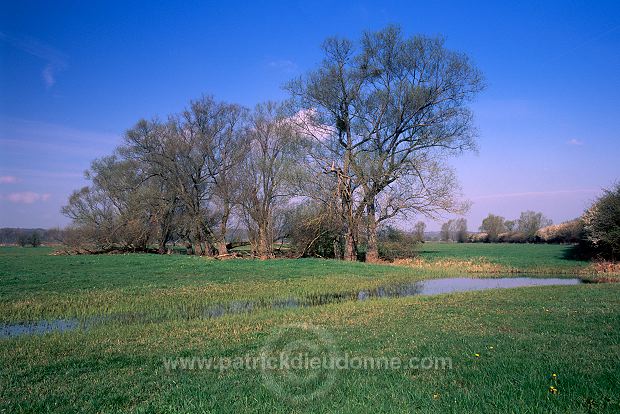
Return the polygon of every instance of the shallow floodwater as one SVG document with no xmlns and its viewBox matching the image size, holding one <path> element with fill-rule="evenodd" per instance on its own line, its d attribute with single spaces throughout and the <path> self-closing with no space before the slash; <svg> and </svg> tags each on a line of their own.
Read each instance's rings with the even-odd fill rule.
<svg viewBox="0 0 620 414">
<path fill-rule="evenodd" d="M 8 324 L 0 325 L 0 338 L 10 337 L 31 334 L 43 334 L 56 331 L 60 332 L 77 329 L 80 325 L 79 321 L 76 319 L 56 319 L 58 320 L 42 321 L 28 323 Z"/>
<path fill-rule="evenodd" d="M 551 278 L 537 278 L 520 277 L 516 278 L 453 278 L 429 280 L 421 282 L 419 294 L 424 295 L 433 295 L 447 293 L 484 290 L 486 289 L 509 288 L 536 286 L 565 285 L 574 285 L 582 283 L 581 279 Z"/>
<path fill-rule="evenodd" d="M 536 286 L 574 285 L 582 283 L 581 279 L 573 278 L 541 278 L 519 277 L 517 278 L 454 278 L 434 279 L 403 284 L 382 286 L 369 290 L 312 295 L 304 298 L 293 298 L 279 299 L 268 303 L 260 302 L 244 302 L 236 301 L 225 304 L 210 305 L 198 310 L 178 312 L 178 319 L 215 318 L 230 314 L 249 313 L 261 309 L 294 308 L 316 306 L 325 304 L 356 300 L 360 301 L 375 298 L 394 298 L 421 295 L 430 295 L 491 289 Z M 5 338 L 30 334 L 43 334 L 51 332 L 60 332 L 82 328 L 113 321 L 134 322 L 152 322 L 171 318 L 159 319 L 136 313 L 94 317 L 81 322 L 76 319 L 63 319 L 25 323 L 0 325 L 0 338 Z"/>
</svg>

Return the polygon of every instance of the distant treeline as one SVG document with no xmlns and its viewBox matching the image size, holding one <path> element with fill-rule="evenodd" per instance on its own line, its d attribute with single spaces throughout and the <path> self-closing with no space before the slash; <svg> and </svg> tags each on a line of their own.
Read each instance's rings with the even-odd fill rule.
<svg viewBox="0 0 620 414">
<path fill-rule="evenodd" d="M 63 230 L 55 228 L 56 229 L 47 229 L 37 228 L 33 229 L 19 228 L 0 228 L 0 245 L 19 245 L 24 246 L 29 245 L 38 246 L 43 243 L 48 244 L 57 244 L 62 242 L 63 238 Z"/>
<path fill-rule="evenodd" d="M 490 214 L 484 219 L 477 233 L 468 233 L 467 228 L 467 223 L 465 219 L 450 220 L 444 223 L 439 234 L 441 241 L 484 243 L 568 243 L 578 245 L 577 254 L 584 257 L 598 257 L 615 260 L 620 256 L 620 184 L 616 184 L 612 189 L 604 190 L 602 195 L 587 209 L 581 217 L 555 225 L 542 212 L 526 211 L 521 213 L 519 218 L 514 220 L 507 220 L 502 216 Z"/>
</svg>

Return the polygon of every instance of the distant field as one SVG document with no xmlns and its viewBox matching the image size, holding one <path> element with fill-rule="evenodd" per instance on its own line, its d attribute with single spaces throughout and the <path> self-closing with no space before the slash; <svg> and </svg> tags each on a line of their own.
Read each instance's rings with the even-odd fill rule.
<svg viewBox="0 0 620 414">
<path fill-rule="evenodd" d="M 537 270 L 543 268 L 570 269 L 585 268 L 590 264 L 586 261 L 578 261 L 571 258 L 572 245 L 544 244 L 519 244 L 497 243 L 453 243 L 427 242 L 419 245 L 418 250 L 421 257 L 428 260 L 454 259 L 459 260 L 470 260 L 482 257 L 493 263 L 525 270 Z"/>
</svg>

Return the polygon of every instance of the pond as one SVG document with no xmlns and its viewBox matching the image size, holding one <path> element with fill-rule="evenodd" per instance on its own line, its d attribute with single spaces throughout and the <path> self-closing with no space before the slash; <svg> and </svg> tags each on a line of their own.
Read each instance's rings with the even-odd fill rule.
<svg viewBox="0 0 620 414">
<path fill-rule="evenodd" d="M 165 318 L 153 318 L 146 314 L 123 314 L 95 317 L 82 321 L 75 319 L 61 319 L 28 323 L 6 324 L 0 325 L 0 338 L 6 338 L 31 334 L 43 334 L 51 332 L 63 332 L 80 328 L 85 329 L 91 326 L 108 322 L 118 321 L 127 323 L 136 322 L 153 322 L 176 318 L 180 319 L 215 318 L 230 314 L 250 313 L 262 309 L 295 308 L 316 306 L 347 301 L 360 301 L 376 298 L 394 298 L 421 295 L 436 295 L 440 294 L 495 289 L 540 286 L 575 285 L 583 282 L 577 278 L 535 278 L 527 277 L 505 278 L 464 278 L 455 278 L 434 279 L 394 285 L 387 285 L 368 290 L 310 295 L 303 298 L 286 298 L 267 302 L 235 301 L 223 304 L 211 305 L 206 305 L 201 309 L 183 310 L 172 316 L 169 315 Z"/>
</svg>

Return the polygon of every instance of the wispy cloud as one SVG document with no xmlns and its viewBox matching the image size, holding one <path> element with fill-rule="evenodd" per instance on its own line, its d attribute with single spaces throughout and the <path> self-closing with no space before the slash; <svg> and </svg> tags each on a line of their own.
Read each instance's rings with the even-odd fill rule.
<svg viewBox="0 0 620 414">
<path fill-rule="evenodd" d="M 39 193 L 28 191 L 23 192 L 11 193 L 5 196 L 0 196 L 0 198 L 5 199 L 13 203 L 22 204 L 31 204 L 40 201 L 44 202 L 50 199 L 51 195 L 50 193 Z"/>
<path fill-rule="evenodd" d="M 592 194 L 596 193 L 600 191 L 600 189 L 577 189 L 575 190 L 562 190 L 540 191 L 510 193 L 492 194 L 474 197 L 471 197 L 472 200 L 482 200 L 499 199 L 508 198 L 531 197 L 556 196 L 561 195 L 580 194 L 578 193 L 588 194 Z"/>
<path fill-rule="evenodd" d="M 17 182 L 18 181 L 17 177 L 9 175 L 5 175 L 7 176 L 0 176 L 0 184 L 12 184 Z"/>
<path fill-rule="evenodd" d="M 47 89 L 51 88 L 56 82 L 56 78 L 58 73 L 68 68 L 67 58 L 66 55 L 52 47 L 41 42 L 33 38 L 25 36 L 18 37 L 9 35 L 0 31 L 0 40 L 20 50 L 45 61 L 45 64 L 41 72 L 42 79 Z"/>
<path fill-rule="evenodd" d="M 121 139 L 120 135 L 116 134 L 78 129 L 62 125 L 19 119 L 4 117 L 0 117 L 1 126 L 0 133 L 0 150 L 7 154 L 22 156 L 26 154 L 33 156 L 39 154 L 49 160 L 51 154 L 61 155 L 81 155 L 85 161 L 93 158 L 111 153 L 114 147 L 120 143 Z M 7 175 L 15 175 L 11 172 L 2 171 Z"/>
<path fill-rule="evenodd" d="M 573 146 L 579 146 L 583 145 L 583 141 L 574 138 L 568 141 L 567 140 L 567 144 Z"/>
<path fill-rule="evenodd" d="M 294 62 L 290 60 L 286 59 L 281 59 L 277 60 L 273 60 L 268 62 L 267 65 L 269 68 L 286 72 L 293 72 L 297 71 L 297 64 Z"/>
</svg>

